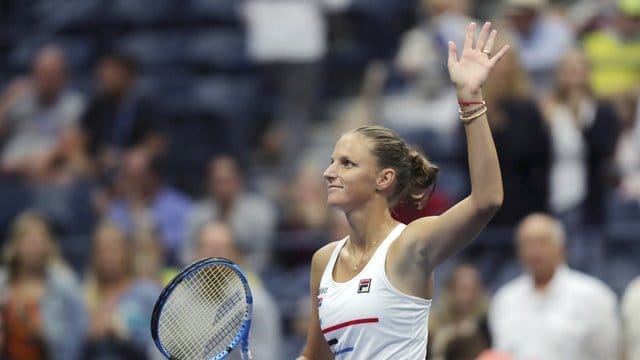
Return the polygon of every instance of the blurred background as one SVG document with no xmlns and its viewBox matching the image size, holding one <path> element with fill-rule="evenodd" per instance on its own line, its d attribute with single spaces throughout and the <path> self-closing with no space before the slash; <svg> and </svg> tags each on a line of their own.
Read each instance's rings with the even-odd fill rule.
<svg viewBox="0 0 640 360">
<path fill-rule="evenodd" d="M 459 302 L 489 301 L 492 293 L 522 272 L 514 246 L 514 226 L 531 212 L 548 212 L 563 221 L 567 231 L 567 262 L 570 267 L 601 279 L 620 297 L 640 268 L 640 1 L 634 0 L 130 0 L 0 0 L 0 244 L 2 248 L 0 348 L 5 359 L 44 359 L 48 354 L 59 359 L 157 359 L 148 330 L 149 313 L 161 288 L 179 268 L 199 257 L 224 254 L 244 265 L 261 299 L 252 330 L 254 353 L 258 359 L 293 359 L 303 346 L 309 312 L 309 263 L 315 250 L 348 234 L 344 216 L 327 208 L 323 172 L 338 136 L 350 128 L 377 123 L 391 128 L 422 149 L 441 169 L 437 188 L 424 210 L 401 204 L 394 215 L 405 223 L 418 216 L 439 214 L 469 193 L 464 133 L 458 117 L 458 104 L 446 70 L 447 40 L 461 44 L 468 22 L 492 20 L 512 49 L 495 68 L 483 91 L 501 164 L 505 190 L 505 205 L 475 242 L 436 272 L 435 312 L 450 300 L 440 298 L 456 269 L 467 282 Z"/>
</svg>

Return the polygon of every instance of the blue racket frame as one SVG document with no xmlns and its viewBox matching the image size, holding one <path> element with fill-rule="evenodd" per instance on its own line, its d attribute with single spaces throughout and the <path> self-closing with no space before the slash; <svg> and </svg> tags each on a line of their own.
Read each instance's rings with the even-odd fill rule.
<svg viewBox="0 0 640 360">
<path fill-rule="evenodd" d="M 234 270 L 239 276 L 245 288 L 246 294 L 247 310 L 248 318 L 244 320 L 241 326 L 240 331 L 234 338 L 225 351 L 211 358 L 210 360 L 221 360 L 227 357 L 237 346 L 240 342 L 241 348 L 241 354 L 243 359 L 250 359 L 251 357 L 249 349 L 248 338 L 251 323 L 253 300 L 251 291 L 246 277 L 238 266 L 229 259 L 218 257 L 212 257 L 199 260 L 186 267 L 169 282 L 162 291 L 157 300 L 154 307 L 150 324 L 152 337 L 156 346 L 159 350 L 167 359 L 174 360 L 179 360 L 169 354 L 160 341 L 158 333 L 158 322 L 164 306 L 167 300 L 177 285 L 194 273 L 203 268 L 215 265 L 222 265 L 227 266 Z"/>
</svg>

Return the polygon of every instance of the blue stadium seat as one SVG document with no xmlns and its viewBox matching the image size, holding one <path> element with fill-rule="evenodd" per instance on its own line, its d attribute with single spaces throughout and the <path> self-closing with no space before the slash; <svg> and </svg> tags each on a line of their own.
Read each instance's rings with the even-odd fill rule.
<svg viewBox="0 0 640 360">
<path fill-rule="evenodd" d="M 442 161 L 436 163 L 440 169 L 438 177 L 438 181 L 436 185 L 439 190 L 443 190 L 447 196 L 455 201 L 459 200 L 468 195 L 469 189 L 468 171 L 457 163 Z"/>
<path fill-rule="evenodd" d="M 194 77 L 179 68 L 171 67 L 173 68 L 159 68 L 159 72 L 146 72 L 142 80 L 147 82 L 146 88 L 158 98 L 162 100 L 164 110 L 167 114 L 170 117 L 182 114 L 191 114 L 195 112 L 191 110 L 191 89 L 195 81 Z"/>
<path fill-rule="evenodd" d="M 221 23 L 237 23 L 240 19 L 240 10 L 239 6 L 243 3 L 241 1 L 233 0 L 185 0 L 184 4 L 187 16 L 193 19 L 210 20 L 217 21 Z"/>
<path fill-rule="evenodd" d="M 521 266 L 519 262 L 515 260 L 506 261 L 500 266 L 498 270 L 491 278 L 487 279 L 487 287 L 490 291 L 495 292 L 499 287 L 512 280 L 519 276 L 523 271 Z"/>
<path fill-rule="evenodd" d="M 15 71 L 25 71 L 29 68 L 34 57 L 40 48 L 46 45 L 51 44 L 62 47 L 67 54 L 70 67 L 73 71 L 77 71 L 87 69 L 90 65 L 95 53 L 94 43 L 90 37 L 64 37 L 58 36 L 56 37 L 47 37 L 25 38 L 15 44 L 11 50 L 8 59 L 8 63 L 11 69 Z"/>
<path fill-rule="evenodd" d="M 58 241 L 63 257 L 69 264 L 76 273 L 81 275 L 85 273 L 90 264 L 91 256 L 91 235 L 87 234 L 83 234 L 81 235 L 70 235 L 59 238 Z"/>
<path fill-rule="evenodd" d="M 143 31 L 121 38 L 117 43 L 116 48 L 134 57 L 143 69 L 151 68 L 161 66 L 169 66 L 181 64 L 184 44 L 180 42 L 180 37 L 174 32 L 165 32 Z"/>
<path fill-rule="evenodd" d="M 383 0 L 353 0 L 348 11 L 364 14 L 379 21 L 391 23 L 395 20 L 394 18 L 407 11 L 414 8 L 414 2 L 410 0 L 389 1 Z"/>
<path fill-rule="evenodd" d="M 53 33 L 59 30 L 74 28 L 85 30 L 95 29 L 102 23 L 103 15 L 103 0 L 41 0 L 34 3 L 32 14 L 37 21 L 37 25 L 33 30 L 37 30 L 38 33 Z"/>
<path fill-rule="evenodd" d="M 213 114 L 229 121 L 242 122 L 246 122 L 251 120 L 256 110 L 255 105 L 259 99 L 260 92 L 260 86 L 258 80 L 250 76 L 215 76 L 202 79 L 194 84 L 192 95 L 193 106 L 200 111 L 207 114 Z M 238 123 L 238 127 L 245 124 Z"/>
<path fill-rule="evenodd" d="M 185 50 L 185 56 L 190 64 L 196 67 L 201 67 L 222 70 L 233 70 L 246 68 L 249 64 L 249 60 L 246 52 L 245 37 L 242 32 L 231 29 L 223 29 L 221 30 L 212 30 L 188 35 L 184 42 L 187 46 Z"/>
<path fill-rule="evenodd" d="M 168 181 L 191 194 L 198 195 L 202 193 L 205 165 L 212 156 L 219 154 L 236 154 L 237 148 L 230 130 L 231 124 L 209 115 L 181 114 L 176 112 L 169 121 L 170 146 L 168 164 Z"/>
<path fill-rule="evenodd" d="M 607 217 L 609 223 L 628 222 L 640 222 L 640 203 L 634 199 L 624 199 L 615 191 L 610 191 L 607 195 Z"/>
<path fill-rule="evenodd" d="M 121 25 L 146 26 L 168 24 L 174 21 L 176 14 L 176 2 L 169 0 L 113 0 L 109 2 L 110 6 L 108 14 L 110 19 L 114 24 Z"/>
<path fill-rule="evenodd" d="M 607 262 L 602 278 L 618 295 L 622 294 L 626 287 L 636 276 L 640 275 L 640 259 L 623 254 L 619 254 L 614 256 L 610 256 Z"/>
<path fill-rule="evenodd" d="M 290 320 L 295 313 L 296 306 L 299 300 L 308 295 L 309 283 L 309 265 L 301 266 L 293 270 L 286 270 L 273 268 L 266 271 L 262 276 L 265 287 L 274 298 L 285 321 Z"/>
<path fill-rule="evenodd" d="M 0 204 L 3 204 L 0 207 L 0 249 L 5 240 L 11 223 L 16 215 L 27 208 L 28 208 L 31 197 L 27 186 L 20 182 L 16 181 L 10 181 L 2 179 L 0 182 Z"/>
</svg>

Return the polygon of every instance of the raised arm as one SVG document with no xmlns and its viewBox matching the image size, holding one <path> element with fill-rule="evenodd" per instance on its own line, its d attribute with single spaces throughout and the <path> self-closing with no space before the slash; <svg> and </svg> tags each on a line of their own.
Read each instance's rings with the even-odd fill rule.
<svg viewBox="0 0 640 360">
<path fill-rule="evenodd" d="M 448 67 L 451 79 L 455 86 L 461 109 L 461 120 L 464 124 L 467 142 L 471 191 L 470 195 L 439 216 L 418 219 L 410 224 L 405 231 L 404 236 L 420 256 L 420 263 L 426 271 L 431 271 L 437 265 L 472 241 L 486 225 L 501 205 L 503 200 L 502 182 L 497 154 L 488 123 L 481 88 L 494 66 L 507 51 L 509 46 L 505 46 L 493 56 L 491 52 L 497 34 L 497 30 L 490 31 L 491 23 L 485 23 L 476 40 L 474 41 L 476 27 L 475 23 L 471 23 L 468 28 L 460 59 L 457 58 L 456 45 L 449 41 Z"/>
</svg>

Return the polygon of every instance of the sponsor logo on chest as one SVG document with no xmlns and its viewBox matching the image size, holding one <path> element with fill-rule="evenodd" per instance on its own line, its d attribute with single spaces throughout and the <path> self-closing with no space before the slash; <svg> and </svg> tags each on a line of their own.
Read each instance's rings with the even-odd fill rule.
<svg viewBox="0 0 640 360">
<path fill-rule="evenodd" d="M 369 293 L 371 284 L 371 280 L 370 278 L 368 279 L 363 279 L 359 280 L 358 290 L 357 293 Z"/>
</svg>

